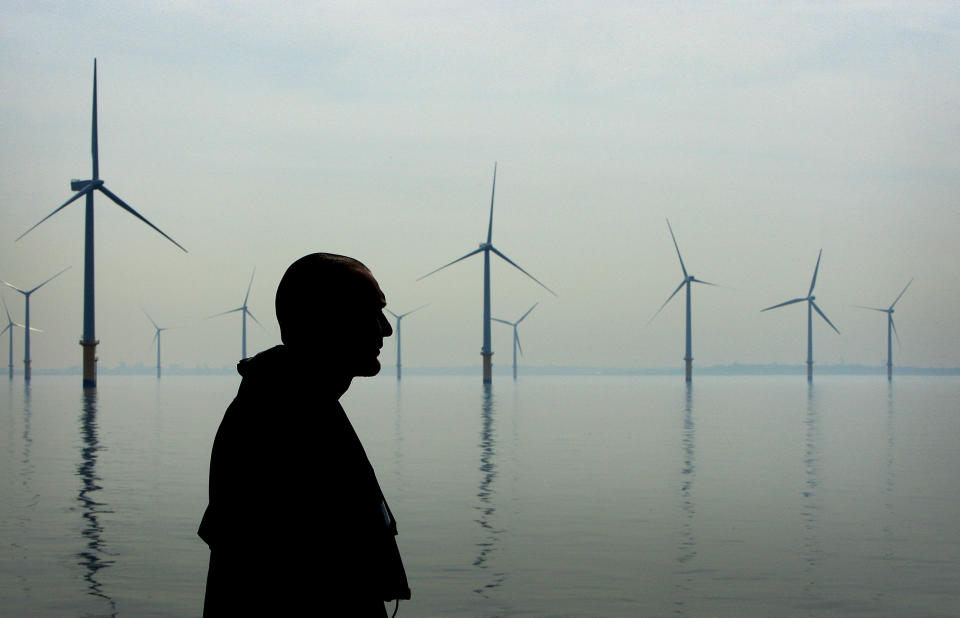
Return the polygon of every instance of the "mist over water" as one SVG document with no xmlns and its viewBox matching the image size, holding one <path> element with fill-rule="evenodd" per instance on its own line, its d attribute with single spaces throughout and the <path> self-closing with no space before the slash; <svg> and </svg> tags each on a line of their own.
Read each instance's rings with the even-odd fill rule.
<svg viewBox="0 0 960 618">
<path fill-rule="evenodd" d="M 689 388 L 676 377 L 522 377 L 518 383 L 499 377 L 485 390 L 478 377 L 383 377 L 357 381 L 342 401 L 371 458 L 399 524 L 399 540 L 414 598 L 401 604 L 400 616 L 867 615 L 952 615 L 960 604 L 960 439 L 960 380 L 952 378 L 817 377 L 812 386 L 797 376 L 701 377 Z M 104 377 L 95 396 L 83 396 L 76 376 L 35 376 L 30 387 L 17 380 L 0 384 L 0 543 L 0 604 L 10 616 L 178 616 L 199 614 L 208 554 L 195 532 L 206 501 L 207 465 L 214 432 L 239 380 L 230 376 Z M 251 568 L 266 568 L 254 559 L 271 531 L 250 530 Z M 251 487 L 251 500 L 277 500 L 268 487 Z M 263 422 L 283 423 L 283 413 L 272 413 Z"/>
</svg>

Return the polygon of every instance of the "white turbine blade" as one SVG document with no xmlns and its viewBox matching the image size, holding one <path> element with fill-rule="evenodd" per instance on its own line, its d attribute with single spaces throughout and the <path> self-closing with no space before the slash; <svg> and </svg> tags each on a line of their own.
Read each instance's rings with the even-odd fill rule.
<svg viewBox="0 0 960 618">
<path fill-rule="evenodd" d="M 514 326 L 514 323 L 501 319 L 493 317 L 491 317 L 491 320 L 512 326 Z"/>
<path fill-rule="evenodd" d="M 395 313 L 389 309 L 385 309 L 388 313 L 394 317 L 399 320 L 402 316 L 399 315 Z"/>
<path fill-rule="evenodd" d="M 248 300 L 252 285 L 252 283 L 255 273 L 255 268 L 254 266 L 251 276 L 243 303 L 244 308 L 247 304 L 247 300 Z"/>
<path fill-rule="evenodd" d="M 669 219 L 667 219 L 668 228 L 670 232 L 681 266 L 685 279 L 688 275 L 680 253 L 679 248 L 670 224 Z"/>
<path fill-rule="evenodd" d="M 490 244 L 490 250 L 507 262 L 525 274 L 545 289 L 556 297 L 558 295 L 538 280 L 525 270 L 507 257 L 502 253 Z"/>
<path fill-rule="evenodd" d="M 217 317 L 229 314 L 234 312 L 243 311 L 245 307 L 239 307 L 234 309 L 211 315 L 203 319 L 210 319 L 214 317 Z"/>
<path fill-rule="evenodd" d="M 819 267 L 820 260 L 822 255 L 822 248 L 819 253 L 809 291 L 808 296 L 812 295 L 816 281 Z"/>
<path fill-rule="evenodd" d="M 17 287 L 11 283 L 5 280 L 0 280 L 5 285 L 23 294 L 28 294 L 28 292 Z"/>
<path fill-rule="evenodd" d="M 890 311 L 887 309 L 879 308 L 864 306 L 858 305 L 854 305 L 854 307 L 859 308 L 881 312 L 887 313 Z"/>
<path fill-rule="evenodd" d="M 519 320 L 517 320 L 517 324 L 518 324 L 524 320 L 533 310 L 539 303 L 535 303 L 534 305 L 523 314 Z"/>
<path fill-rule="evenodd" d="M 96 186 L 95 182 L 91 182 L 75 194 L 69 199 L 45 217 L 31 227 L 14 240 L 18 241 L 38 226 L 77 199 L 95 190 Z"/>
<path fill-rule="evenodd" d="M 72 267 L 68 266 L 43 282 L 25 293 L 30 294 L 51 281 L 67 270 L 68 270 Z"/>
<path fill-rule="evenodd" d="M 518 331 L 515 326 L 514 331 L 514 336 L 517 346 L 518 349 L 521 355 L 522 356 L 523 356 L 523 352 L 522 347 L 519 336 Z"/>
<path fill-rule="evenodd" d="M 840 332 L 820 309 L 815 302 L 811 301 L 811 304 L 815 310 L 833 329 L 838 335 Z"/>
<path fill-rule="evenodd" d="M 487 243 L 490 244 L 492 241 L 492 223 L 494 202 L 495 190 L 496 178 L 497 166 L 497 162 L 495 162 L 494 170 L 493 175 L 493 181 L 491 195 L 490 215 L 489 219 Z"/>
<path fill-rule="evenodd" d="M 0 331 L 0 335 L 1 335 L 14 326 L 15 324 L 11 321 L 1 330 Z M 11 335 L 12 337 L 12 332 Z"/>
<path fill-rule="evenodd" d="M 895 323 L 891 315 L 889 319 L 890 319 L 890 323 L 896 339 L 898 344 L 898 348 L 902 347 L 901 346 L 900 338 L 896 329 Z"/>
<path fill-rule="evenodd" d="M 30 327 L 29 331 L 41 333 L 45 331 L 32 327 Z M 17 323 L 14 323 L 21 328 L 25 328 L 25 326 L 21 324 Z"/>
<path fill-rule="evenodd" d="M 417 281 L 421 280 L 449 266 L 483 251 L 483 248 L 478 248 L 457 259 L 418 278 Z"/>
<path fill-rule="evenodd" d="M 97 188 L 106 195 L 119 206 L 127 211 L 162 235 L 164 237 L 185 252 L 187 252 L 186 249 L 136 211 L 102 184 Z"/>
<path fill-rule="evenodd" d="M 649 320 L 648 320 L 647 324 L 648 326 L 669 302 L 683 287 L 687 283 L 685 278 L 680 284 L 674 291 L 666 300 Z"/>
<path fill-rule="evenodd" d="M 152 318 L 146 310 L 141 307 L 141 308 L 143 312 L 155 328 L 159 329 L 160 328 L 157 324 Z"/>
<path fill-rule="evenodd" d="M 772 306 L 771 306 L 761 310 L 761 312 L 766 311 L 784 306 L 791 304 L 808 300 L 807 298 L 797 298 Z"/>
<path fill-rule="evenodd" d="M 404 317 L 422 309 L 430 305 L 427 303 L 405 313 L 400 315 L 401 316 L 395 316 L 399 318 L 397 319 Z"/>
<path fill-rule="evenodd" d="M 255 317 L 250 310 L 245 307 L 243 308 L 247 315 L 266 331 L 266 327 L 263 326 Z"/>
<path fill-rule="evenodd" d="M 153 343 L 153 342 L 158 340 L 159 338 L 160 330 L 162 329 L 157 329 L 154 337 L 151 341 L 151 347 Z"/>
<path fill-rule="evenodd" d="M 2 302 L 3 307 L 6 314 L 7 320 L 8 318 L 8 323 L 12 323 L 13 321 L 7 306 L 5 302 L 5 297 L 4 299 L 1 295 L 0 298 L 0 302 Z"/>
<path fill-rule="evenodd" d="M 898 302 L 912 282 L 914 278 L 911 278 L 911 279 L 901 292 L 896 298 L 889 308 L 890 309 L 892 310 L 895 304 Z"/>
<path fill-rule="evenodd" d="M 698 279 L 694 277 L 695 278 L 690 278 L 692 282 L 704 284 L 712 286 L 720 287 L 722 287 L 717 284 Z"/>
</svg>

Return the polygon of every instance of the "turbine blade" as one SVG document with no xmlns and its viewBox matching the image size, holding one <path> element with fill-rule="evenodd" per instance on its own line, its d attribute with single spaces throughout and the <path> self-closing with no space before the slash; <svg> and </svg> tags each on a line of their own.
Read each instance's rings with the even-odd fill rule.
<svg viewBox="0 0 960 618">
<path fill-rule="evenodd" d="M 158 340 L 159 339 L 160 329 L 157 329 L 157 330 L 154 337 L 151 341 L 151 347 L 153 343 L 153 342 Z"/>
<path fill-rule="evenodd" d="M 214 317 L 217 317 L 229 314 L 234 312 L 243 311 L 245 307 L 239 307 L 234 309 L 211 315 L 203 319 L 210 319 Z"/>
<path fill-rule="evenodd" d="M 5 297 L 4 299 L 1 295 L 0 298 L 0 302 L 2 302 L 3 307 L 7 317 L 8 323 L 12 323 L 13 321 L 7 306 L 5 302 Z"/>
<path fill-rule="evenodd" d="M 871 307 L 858 305 L 854 305 L 854 307 L 859 308 L 877 311 L 880 312 L 889 313 L 889 310 L 887 309 Z"/>
<path fill-rule="evenodd" d="M 539 303 L 535 303 L 532 307 L 525 312 L 517 322 L 517 324 L 518 324 L 524 320 L 533 310 Z"/>
<path fill-rule="evenodd" d="M 28 292 L 17 287 L 11 283 L 5 280 L 0 280 L 5 285 L 21 293 L 25 294 L 29 293 Z"/>
<path fill-rule="evenodd" d="M 1 335 L 14 326 L 15 324 L 11 321 L 1 330 L 0 331 L 0 335 Z M 12 332 L 11 335 L 12 337 Z"/>
<path fill-rule="evenodd" d="M 255 268 L 254 266 L 251 276 L 243 303 L 244 308 L 245 307 L 249 296 L 252 285 L 252 283 L 255 273 Z"/>
<path fill-rule="evenodd" d="M 898 302 L 912 282 L 914 278 L 911 278 L 911 279 L 894 301 L 891 305 L 889 309 L 893 309 L 894 305 Z"/>
<path fill-rule="evenodd" d="M 247 310 L 245 306 L 244 309 L 247 315 L 266 331 L 266 327 L 263 326 L 252 313 L 248 308 Z"/>
<path fill-rule="evenodd" d="M 820 250 L 816 264 L 815 269 L 808 294 L 808 297 L 812 295 L 816 281 L 819 267 L 820 260 L 822 255 L 822 248 Z"/>
<path fill-rule="evenodd" d="M 103 185 L 101 185 L 97 188 L 106 195 L 119 206 L 145 223 L 186 253 L 188 251 L 182 246 L 165 233 L 150 222 Z"/>
<path fill-rule="evenodd" d="M 685 278 L 680 284 L 674 291 L 660 307 L 654 315 L 648 320 L 647 325 L 649 325 L 662 310 L 669 302 L 683 287 L 687 283 Z"/>
<path fill-rule="evenodd" d="M 481 252 L 484 248 L 478 248 L 459 258 L 418 278 L 417 281 L 421 280 L 447 267 L 471 256 Z"/>
<path fill-rule="evenodd" d="M 18 241 L 38 226 L 77 199 L 93 191 L 96 187 L 95 183 L 91 182 L 85 187 L 70 198 L 52 212 L 31 227 L 14 240 Z"/>
<path fill-rule="evenodd" d="M 694 277 L 695 278 L 690 278 L 692 282 L 704 284 L 712 286 L 720 287 L 722 287 L 717 284 L 698 279 Z"/>
<path fill-rule="evenodd" d="M 797 298 L 772 306 L 771 306 L 761 310 L 761 312 L 766 311 L 773 309 L 791 304 L 808 300 L 807 298 Z"/>
<path fill-rule="evenodd" d="M 521 355 L 522 356 L 523 356 L 523 352 L 522 347 L 519 336 L 518 331 L 515 326 L 514 331 L 514 336 L 517 346 L 518 349 Z"/>
<path fill-rule="evenodd" d="M 489 219 L 487 243 L 490 244 L 492 241 L 492 222 L 494 202 L 496 180 L 497 162 L 495 162 L 493 177 L 493 181 L 491 195 L 490 215 Z"/>
<path fill-rule="evenodd" d="M 40 333 L 44 332 L 43 330 L 32 327 L 30 327 L 30 331 L 35 332 L 40 332 Z M 17 323 L 18 324 L 15 324 L 21 328 L 25 328 L 25 326 L 21 324 Z"/>
<path fill-rule="evenodd" d="M 93 174 L 93 181 L 99 180 L 98 147 L 98 140 L 97 101 L 97 76 L 96 57 L 94 60 L 92 110 L 91 152 L 92 156 Z"/>
<path fill-rule="evenodd" d="M 431 303 L 427 303 L 405 313 L 399 316 L 397 316 L 399 320 L 399 318 L 404 317 L 417 311 L 427 306 Z"/>
<path fill-rule="evenodd" d="M 902 347 L 901 344 L 899 336 L 896 328 L 895 323 L 891 314 L 890 319 L 890 321 L 892 328 L 893 331 L 898 344 L 898 349 Z"/>
<path fill-rule="evenodd" d="M 820 309 L 814 301 L 810 301 L 812 306 L 815 310 L 833 329 L 838 335 L 840 332 Z"/>
<path fill-rule="evenodd" d="M 680 253 L 679 248 L 670 224 L 669 219 L 667 219 L 668 228 L 670 232 L 680 263 L 685 279 L 688 275 Z"/>
<path fill-rule="evenodd" d="M 389 309 L 384 309 L 391 315 L 399 320 L 401 316 L 400 316 Z"/>
<path fill-rule="evenodd" d="M 143 312 L 148 318 L 155 328 L 159 329 L 160 328 L 152 318 L 146 310 L 141 307 L 141 308 Z"/>
<path fill-rule="evenodd" d="M 525 274 L 549 292 L 556 297 L 558 295 L 538 280 L 525 270 L 507 257 L 502 253 L 490 244 L 490 250 L 507 262 Z"/>
<path fill-rule="evenodd" d="M 491 320 L 494 321 L 513 326 L 514 324 L 513 322 L 509 322 L 509 321 L 493 317 L 491 317 Z"/>
<path fill-rule="evenodd" d="M 29 295 L 46 284 L 60 275 L 67 270 L 68 270 L 72 267 L 68 266 L 57 273 L 43 282 L 25 293 Z"/>
</svg>

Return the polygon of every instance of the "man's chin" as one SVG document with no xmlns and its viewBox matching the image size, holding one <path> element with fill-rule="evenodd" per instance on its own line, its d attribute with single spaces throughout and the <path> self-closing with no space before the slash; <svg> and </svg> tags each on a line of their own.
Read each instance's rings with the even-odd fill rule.
<svg viewBox="0 0 960 618">
<path fill-rule="evenodd" d="M 357 369 L 356 376 L 361 377 L 372 377 L 377 375 L 381 369 L 381 365 L 378 360 L 373 360 L 365 363 Z"/>
</svg>

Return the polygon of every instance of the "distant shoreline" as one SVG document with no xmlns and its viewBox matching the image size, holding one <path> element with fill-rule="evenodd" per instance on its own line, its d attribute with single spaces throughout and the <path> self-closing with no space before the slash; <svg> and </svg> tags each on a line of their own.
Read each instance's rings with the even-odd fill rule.
<svg viewBox="0 0 960 618">
<path fill-rule="evenodd" d="M 534 376 L 661 376 L 682 375 L 683 368 L 634 368 L 612 367 L 531 366 L 519 368 L 521 375 Z M 734 364 L 694 367 L 694 375 L 715 376 L 806 375 L 806 365 L 760 364 Z M 886 366 L 850 364 L 824 364 L 814 366 L 815 375 L 886 376 Z M 404 367 L 403 374 L 409 376 L 460 376 L 477 374 L 481 369 L 477 367 Z M 904 366 L 894 368 L 894 376 L 960 376 L 960 367 L 920 367 Z M 173 366 L 163 368 L 163 376 L 200 375 L 237 375 L 234 366 L 188 368 Z M 122 376 L 155 375 L 157 368 L 143 365 L 122 365 L 115 367 L 98 367 L 100 375 Z M 33 375 L 81 375 L 80 366 L 61 369 L 33 369 Z M 509 365 L 494 365 L 494 375 L 510 376 L 513 368 Z M 384 366 L 380 376 L 388 376 L 395 373 L 395 366 Z M 21 371 L 16 371 L 15 375 L 22 375 Z"/>
</svg>

